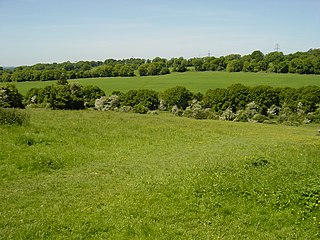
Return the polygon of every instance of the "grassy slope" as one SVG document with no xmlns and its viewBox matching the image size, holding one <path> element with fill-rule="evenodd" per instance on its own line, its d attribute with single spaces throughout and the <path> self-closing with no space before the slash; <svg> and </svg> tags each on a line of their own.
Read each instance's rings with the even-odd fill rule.
<svg viewBox="0 0 320 240">
<path fill-rule="evenodd" d="M 23 127 L 0 127 L 0 239 L 218 239 L 316 239 L 320 237 L 320 215 L 319 202 L 320 144 L 315 125 L 296 127 L 225 122 L 209 120 L 200 121 L 163 114 L 155 116 L 107 112 L 83 111 L 57 111 L 30 109 L 32 116 L 32 125 Z"/>
<path fill-rule="evenodd" d="M 188 72 L 186 73 L 175 73 L 163 76 L 142 77 L 122 78 L 103 78 L 87 79 L 71 80 L 71 82 L 79 82 L 84 85 L 93 84 L 91 85 L 96 85 L 103 89 L 106 93 L 111 94 L 113 90 L 125 91 L 123 92 L 133 89 L 153 89 L 158 91 L 162 91 L 168 88 L 180 85 L 184 86 L 194 92 L 200 92 L 205 93 L 209 88 L 227 87 L 234 83 L 241 83 L 248 86 L 261 85 L 268 85 L 278 87 L 284 87 L 288 86 L 293 87 L 300 87 L 310 85 L 315 85 L 320 86 L 320 76 L 318 75 L 277 74 L 261 73 L 244 73 L 242 72 L 238 73 L 216 72 Z M 41 87 L 52 84 L 54 82 L 23 82 L 16 84 L 20 92 L 24 94 L 32 87 Z"/>
</svg>

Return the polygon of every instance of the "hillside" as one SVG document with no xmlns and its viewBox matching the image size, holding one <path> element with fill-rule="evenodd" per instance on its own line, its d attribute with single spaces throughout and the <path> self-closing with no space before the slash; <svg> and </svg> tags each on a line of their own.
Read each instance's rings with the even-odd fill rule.
<svg viewBox="0 0 320 240">
<path fill-rule="evenodd" d="M 225 122 L 208 120 L 200 121 L 163 114 L 157 116 L 93 111 L 53 111 L 41 109 L 28 109 L 32 117 L 30 126 L 0 127 L 0 182 L 0 214 L 0 239 L 162 239 L 219 239 L 316 239 L 320 237 L 319 181 L 320 163 L 319 138 L 315 124 L 296 127 Z"/>
</svg>

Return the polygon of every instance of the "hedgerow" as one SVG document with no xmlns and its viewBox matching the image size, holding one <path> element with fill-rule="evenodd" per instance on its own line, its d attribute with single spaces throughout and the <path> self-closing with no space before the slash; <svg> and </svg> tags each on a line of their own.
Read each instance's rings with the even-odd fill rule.
<svg viewBox="0 0 320 240">
<path fill-rule="evenodd" d="M 67 82 L 40 88 L 33 88 L 29 90 L 25 97 L 24 104 L 31 107 L 45 107 L 53 109 L 78 109 L 93 108 L 97 110 L 111 111 L 130 112 L 145 114 L 151 111 L 171 111 L 174 115 L 200 119 L 218 119 L 226 121 L 254 122 L 263 123 L 279 123 L 293 125 L 312 122 L 316 123 L 320 123 L 320 87 L 316 86 L 309 86 L 296 89 L 292 88 L 274 88 L 270 86 L 260 86 L 250 87 L 240 84 L 234 84 L 227 88 L 210 89 L 203 95 L 199 93 L 194 94 L 184 87 L 179 86 L 168 89 L 161 93 L 149 89 L 131 90 L 125 93 L 116 91 L 110 96 L 106 96 L 104 92 L 99 88 L 95 86 L 88 86 L 84 87 L 77 83 L 70 84 Z M 25 107 L 22 103 L 23 98 L 13 84 L 0 88 L 0 107 Z"/>
</svg>

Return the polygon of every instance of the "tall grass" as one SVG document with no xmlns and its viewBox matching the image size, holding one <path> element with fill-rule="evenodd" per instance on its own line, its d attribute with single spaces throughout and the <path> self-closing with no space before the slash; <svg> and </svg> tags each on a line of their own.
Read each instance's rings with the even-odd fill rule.
<svg viewBox="0 0 320 240">
<path fill-rule="evenodd" d="M 28 124 L 30 120 L 30 116 L 26 113 L 26 110 L 10 108 L 4 108 L 0 107 L 0 125 L 26 125 Z"/>
<path fill-rule="evenodd" d="M 316 239 L 320 237 L 319 181 L 320 164 L 319 154 L 320 144 L 315 125 L 307 125 L 299 127 L 199 120 L 175 117 L 166 114 L 154 115 L 143 115 L 127 113 L 84 111 L 54 111 L 32 108 L 32 121 L 29 126 L 11 127 L 0 126 L 0 214 L 0 239 L 219 239 Z"/>
</svg>

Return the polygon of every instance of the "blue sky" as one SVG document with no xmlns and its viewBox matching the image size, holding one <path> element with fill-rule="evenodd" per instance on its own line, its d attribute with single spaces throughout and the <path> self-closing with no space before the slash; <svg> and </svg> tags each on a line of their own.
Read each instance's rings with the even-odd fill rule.
<svg viewBox="0 0 320 240">
<path fill-rule="evenodd" d="M 0 0 L 0 66 L 30 65 L 41 62 L 57 62 L 87 60 L 104 60 L 108 58 L 128 58 L 132 57 L 151 58 L 158 56 L 168 58 L 181 56 L 188 58 L 208 55 L 209 50 L 212 56 L 227 55 L 233 53 L 248 54 L 255 50 L 260 50 L 265 53 L 273 51 L 277 42 L 280 46 L 280 50 L 286 53 L 309 50 L 311 48 L 320 48 L 320 0 L 218 0 L 199 0 L 195 1 L 183 0 L 163 0 L 159 1 L 145 0 L 42 0 Z"/>
</svg>

